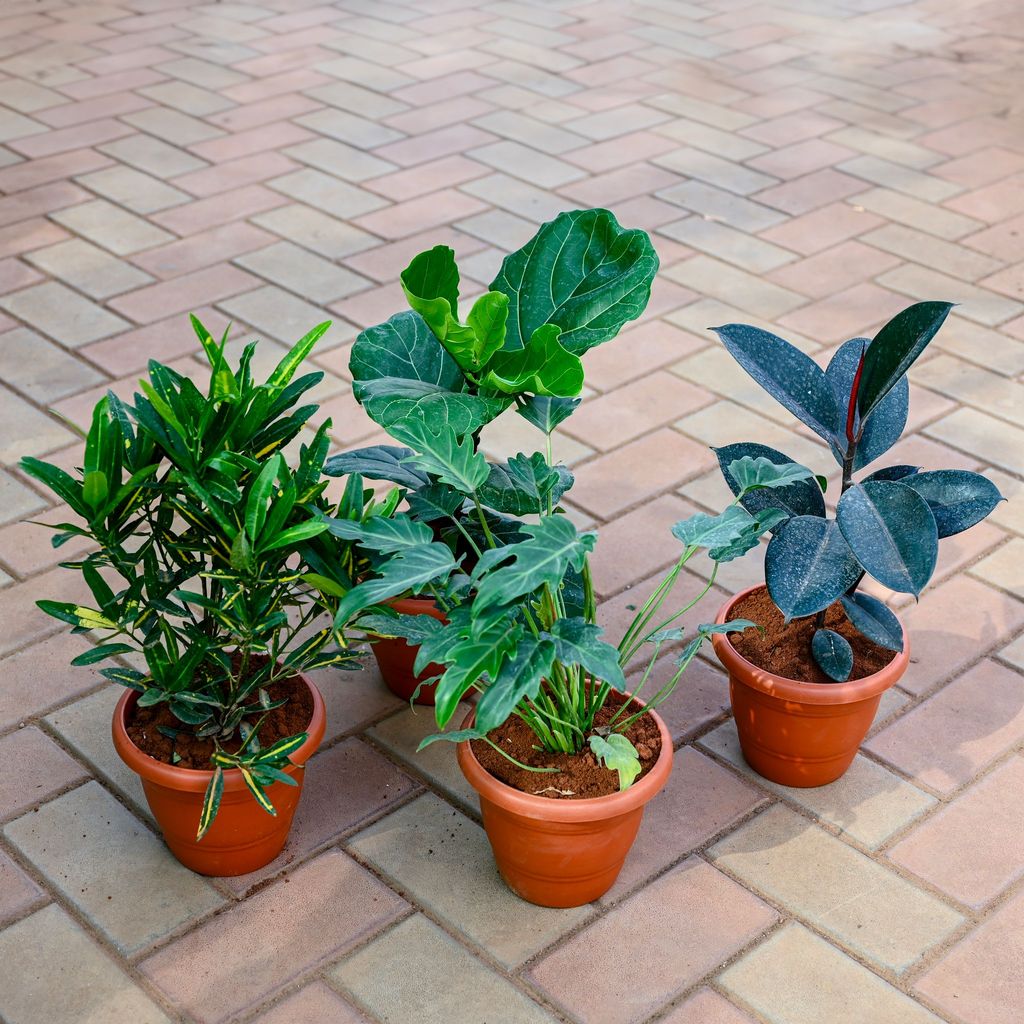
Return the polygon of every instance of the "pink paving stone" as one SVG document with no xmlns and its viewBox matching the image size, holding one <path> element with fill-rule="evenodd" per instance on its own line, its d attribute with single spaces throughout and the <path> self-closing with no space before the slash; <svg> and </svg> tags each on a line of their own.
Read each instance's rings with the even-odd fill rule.
<svg viewBox="0 0 1024 1024">
<path fill-rule="evenodd" d="M 397 281 L 399 274 L 415 255 L 437 244 L 437 235 L 435 231 L 427 231 L 389 244 L 383 244 L 360 253 L 345 257 L 343 263 L 362 274 L 381 282 Z M 456 251 L 456 261 L 486 248 L 486 242 L 449 228 L 445 234 L 445 243 Z"/>
<path fill-rule="evenodd" d="M 868 281 L 829 296 L 782 316 L 779 320 L 780 325 L 792 327 L 801 333 L 821 343 L 838 342 L 867 332 L 869 337 L 873 332 L 869 329 L 883 324 L 908 304 L 906 297 L 897 295 Z"/>
<path fill-rule="evenodd" d="M 0 190 L 9 193 L 59 180 L 110 166 L 114 162 L 110 157 L 88 148 L 39 159 L 25 161 L 0 170 Z"/>
<path fill-rule="evenodd" d="M 0 261 L 0 294 L 5 294 L 38 282 L 42 280 L 42 276 L 32 268 L 16 259 L 9 258 Z"/>
<path fill-rule="evenodd" d="M 959 943 L 920 979 L 915 989 L 945 1012 L 969 1024 L 1019 1024 L 1021 1017 L 1021 993 L 1024 989 L 1024 892 L 1020 892 L 983 924 Z"/>
<path fill-rule="evenodd" d="M 672 775 L 664 790 L 647 806 L 639 835 L 615 884 L 602 902 L 616 901 L 642 881 L 704 844 L 751 812 L 765 800 L 764 794 L 692 747 L 683 747 L 676 754 Z"/>
<path fill-rule="evenodd" d="M 234 132 L 246 131 L 274 122 L 281 121 L 322 108 L 323 104 L 299 94 L 290 94 L 275 97 L 258 102 L 243 105 L 211 115 L 205 119 L 210 123 Z"/>
<path fill-rule="evenodd" d="M 150 68 L 138 68 L 126 71 L 86 78 L 76 82 L 69 83 L 61 87 L 63 92 L 76 99 L 82 100 L 117 92 L 145 87 L 165 80 L 166 76 Z"/>
<path fill-rule="evenodd" d="M 777 919 L 770 907 L 705 862 L 691 858 L 580 932 L 529 970 L 528 977 L 547 997 L 585 1024 L 632 1024 L 648 1016 L 760 934 Z"/>
<path fill-rule="evenodd" d="M 298 862 L 335 837 L 380 814 L 419 788 L 417 784 L 381 755 L 358 739 L 352 738 L 316 755 L 308 762 L 302 798 L 285 848 L 277 858 L 264 868 L 252 873 L 222 880 L 235 895 L 242 895 L 264 878 L 270 877 L 294 862 Z"/>
<path fill-rule="evenodd" d="M 119 121 L 112 119 L 104 119 L 48 132 L 7 143 L 10 148 L 29 158 L 43 157 L 85 147 L 100 145 L 135 133 L 135 129 Z"/>
<path fill-rule="evenodd" d="M 1024 677 L 990 660 L 984 660 L 869 740 L 866 748 L 913 778 L 941 793 L 949 793 L 965 784 L 1001 754 L 1024 738 Z"/>
<path fill-rule="evenodd" d="M 213 303 L 256 287 L 261 283 L 260 279 L 230 264 L 221 264 L 214 267 L 183 275 L 174 279 L 145 287 L 110 300 L 109 306 L 138 323 L 145 324 L 193 309 L 198 304 Z"/>
<path fill-rule="evenodd" d="M 272 244 L 277 240 L 276 236 L 244 221 L 236 221 L 133 255 L 131 259 L 133 263 L 159 278 L 171 278 L 215 264 Z"/>
<path fill-rule="evenodd" d="M 300 165 L 282 154 L 272 152 L 255 154 L 219 164 L 215 166 L 187 173 L 170 180 L 173 185 L 202 198 L 259 183 L 296 169 Z"/>
<path fill-rule="evenodd" d="M 1024 873 L 1024 819 L 1019 812 L 1024 800 L 1024 759 L 1015 755 L 919 826 L 890 850 L 888 856 L 895 863 L 922 878 L 950 896 L 975 909 L 980 909 Z"/>
<path fill-rule="evenodd" d="M 369 1024 L 368 1019 L 358 1010 L 322 981 L 314 980 L 309 985 L 283 1000 L 271 1009 L 255 1018 L 254 1024 Z"/>
<path fill-rule="evenodd" d="M 355 219 L 353 223 L 365 230 L 391 240 L 396 239 L 472 215 L 486 209 L 485 205 L 476 199 L 452 189 L 445 189 L 438 192 L 393 205 Z"/>
<path fill-rule="evenodd" d="M 814 298 L 822 298 L 850 287 L 900 264 L 899 258 L 854 240 L 848 240 L 835 247 L 782 267 L 768 274 L 768 278 L 778 284 Z"/>
<path fill-rule="evenodd" d="M 91 198 L 89 193 L 68 181 L 61 181 L 43 185 L 24 191 L 19 192 L 0 200 L 0 227 L 29 219 L 41 215 L 45 215 Z"/>
<path fill-rule="evenodd" d="M 834 203 L 798 217 L 793 218 L 760 233 L 760 238 L 807 255 L 826 249 L 849 238 L 855 237 L 884 223 L 883 219 L 865 211 L 859 211 L 844 203 Z"/>
<path fill-rule="evenodd" d="M 284 120 L 272 125 L 267 125 L 203 142 L 189 147 L 190 152 L 203 159 L 213 163 L 219 163 L 268 150 L 279 149 L 313 138 L 314 133 Z"/>
<path fill-rule="evenodd" d="M 339 850 L 329 850 L 283 879 L 234 906 L 141 963 L 140 970 L 156 987 L 204 1024 L 214 1024 L 252 1008 L 299 976 L 330 959 L 335 959 L 401 915 L 408 905 L 363 868 Z M 274 937 L 268 942 L 268 928 Z"/>
<path fill-rule="evenodd" d="M 578 148 L 564 154 L 563 159 L 595 174 L 623 167 L 637 160 L 647 160 L 678 148 L 678 142 L 651 132 L 636 132 L 604 142 Z"/>
<path fill-rule="evenodd" d="M 42 901 L 45 897 L 44 891 L 4 852 L 0 850 L 0 927 L 15 917 Z"/>
<path fill-rule="evenodd" d="M 453 187 L 490 173 L 490 169 L 474 161 L 458 154 L 426 163 L 413 168 L 389 174 L 362 182 L 363 187 L 376 192 L 394 201 L 399 202 L 447 187 Z"/>
<path fill-rule="evenodd" d="M 75 126 L 103 118 L 112 118 L 152 106 L 152 101 L 132 93 L 116 93 L 104 97 L 52 107 L 36 113 L 36 118 L 55 128 Z"/>
<path fill-rule="evenodd" d="M 911 642 L 911 664 L 899 685 L 915 694 L 926 692 L 943 680 L 952 676 L 977 659 L 980 654 L 1004 642 L 1024 624 L 1024 604 L 966 576 L 956 576 L 928 591 L 921 601 L 900 612 Z"/>
<path fill-rule="evenodd" d="M 667 323 L 659 321 L 650 321 L 623 331 L 614 343 L 597 346 L 584 356 L 584 365 L 587 384 L 601 391 L 607 391 L 625 384 L 636 378 L 684 358 L 706 345 L 702 340 Z"/>
<path fill-rule="evenodd" d="M 826 168 L 757 193 L 752 198 L 761 203 L 775 207 L 795 216 L 806 213 L 831 203 L 868 190 L 871 186 L 869 182 L 841 173 L 830 168 Z"/>
<path fill-rule="evenodd" d="M 469 150 L 498 140 L 494 135 L 469 125 L 455 125 L 384 145 L 373 151 L 376 156 L 405 167 L 411 166 Z"/>
<path fill-rule="evenodd" d="M 232 191 L 225 195 L 216 195 L 151 215 L 150 220 L 181 236 L 196 234 L 222 224 L 241 219 L 284 205 L 289 202 L 289 198 L 260 185 L 250 185 Z"/>
<path fill-rule="evenodd" d="M 756 1024 L 755 1018 L 738 1008 L 716 992 L 707 988 L 700 990 L 659 1021 L 659 1024 Z"/>
<path fill-rule="evenodd" d="M 87 777 L 83 768 L 38 728 L 30 726 L 15 731 L 0 739 L 0 819 L 11 818 L 46 800 L 65 788 Z"/>
</svg>

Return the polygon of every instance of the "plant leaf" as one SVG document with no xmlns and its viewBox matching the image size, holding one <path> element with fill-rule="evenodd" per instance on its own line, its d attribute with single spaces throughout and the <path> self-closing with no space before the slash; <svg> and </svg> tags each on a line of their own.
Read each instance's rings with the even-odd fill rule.
<svg viewBox="0 0 1024 1024">
<path fill-rule="evenodd" d="M 732 505 L 716 516 L 710 516 L 704 513 L 697 513 L 685 520 L 678 522 L 671 527 L 672 534 L 687 547 L 722 547 L 733 543 L 749 532 L 756 522 L 753 516 L 740 506 Z"/>
<path fill-rule="evenodd" d="M 855 592 L 841 598 L 842 605 L 852 625 L 864 636 L 881 647 L 899 652 L 903 650 L 903 630 L 898 618 L 883 602 L 865 593 Z"/>
<path fill-rule="evenodd" d="M 935 519 L 939 538 L 948 537 L 964 531 L 986 518 L 1001 500 L 1005 500 L 995 485 L 979 474 L 963 470 L 939 470 L 916 473 L 908 476 L 902 481 L 925 499 Z"/>
<path fill-rule="evenodd" d="M 402 462 L 413 453 L 407 447 L 388 445 L 376 445 L 334 455 L 324 462 L 323 475 L 334 477 L 357 474 L 369 479 L 383 480 L 408 488 L 418 488 L 429 483 L 429 476 Z"/>
<path fill-rule="evenodd" d="M 776 464 L 766 457 L 744 456 L 728 465 L 729 476 L 737 483 L 742 493 L 764 488 L 782 488 L 799 481 L 814 479 L 811 471 L 794 462 L 788 461 Z"/>
<path fill-rule="evenodd" d="M 522 700 L 536 698 L 542 681 L 550 671 L 555 658 L 555 645 L 551 640 L 526 636 L 520 640 L 514 655 L 506 660 L 497 674 L 486 686 L 476 705 L 476 727 L 485 734 L 503 724 Z"/>
<path fill-rule="evenodd" d="M 443 342 L 447 335 L 450 324 L 458 324 L 459 271 L 456 264 L 454 251 L 450 247 L 440 245 L 416 255 L 400 276 L 400 283 L 410 305 L 424 320 L 438 339 Z"/>
<path fill-rule="evenodd" d="M 516 412 L 546 434 L 550 434 L 575 411 L 581 402 L 581 398 L 558 398 L 540 395 L 518 396 Z"/>
<path fill-rule="evenodd" d="M 838 502 L 836 516 L 837 522 L 854 555 L 869 574 L 891 590 L 918 595 L 931 577 L 936 563 L 938 547 L 938 533 L 935 518 L 923 497 L 905 483 L 875 480 L 852 486 L 844 493 Z"/>
<path fill-rule="evenodd" d="M 414 418 L 392 428 L 398 437 L 413 448 L 413 453 L 405 461 L 467 495 L 471 494 L 487 480 L 489 473 L 488 465 L 482 453 L 475 449 L 472 438 L 465 438 L 461 444 L 455 430 L 446 422 L 440 422 L 434 430 L 424 419 Z"/>
<path fill-rule="evenodd" d="M 356 627 L 376 637 L 400 638 L 413 645 L 420 645 L 427 641 L 444 628 L 444 623 L 429 614 L 388 614 L 378 613 L 360 617 Z"/>
<path fill-rule="evenodd" d="M 861 569 L 835 521 L 811 516 L 794 516 L 782 524 L 768 545 L 765 557 L 765 574 L 769 595 L 788 621 L 816 613 L 828 607 L 860 579 Z"/>
<path fill-rule="evenodd" d="M 581 666 L 585 671 L 621 692 L 626 690 L 627 685 L 616 648 L 600 639 L 604 632 L 602 628 L 579 617 L 556 619 L 548 633 L 554 641 L 558 661 L 563 664 Z"/>
<path fill-rule="evenodd" d="M 916 303 L 898 313 L 879 330 L 866 353 L 858 398 L 858 408 L 862 422 L 867 421 L 882 400 L 919 356 L 942 325 L 954 304 L 946 302 L 929 301 Z"/>
<path fill-rule="evenodd" d="M 332 321 L 324 321 L 316 326 L 294 345 L 280 362 L 270 376 L 267 383 L 272 392 L 279 393 L 288 385 L 299 365 L 303 362 L 318 340 L 332 325 Z"/>
<path fill-rule="evenodd" d="M 813 480 L 801 479 L 784 486 L 749 491 L 740 498 L 741 505 L 754 515 L 766 508 L 779 508 L 791 515 L 811 515 L 825 517 L 826 509 L 821 489 Z M 777 466 L 793 465 L 800 466 L 793 459 L 770 447 L 750 442 L 733 444 L 720 448 L 713 448 L 725 479 L 734 495 L 740 495 L 741 487 L 729 470 L 732 463 L 743 458 L 764 459 Z"/>
<path fill-rule="evenodd" d="M 578 355 L 614 337 L 625 323 L 638 317 L 647 305 L 653 280 L 658 268 L 658 258 L 645 231 L 624 229 L 606 209 L 566 211 L 544 225 L 524 247 L 506 257 L 491 289 L 505 293 L 510 300 L 505 350 L 523 349 L 539 327 L 549 323 L 562 329 L 561 343 L 568 351 Z"/>
<path fill-rule="evenodd" d="M 821 628 L 815 631 L 811 644 L 811 649 L 814 660 L 825 674 L 834 681 L 841 682 L 846 681 L 852 672 L 854 656 L 849 642 L 840 634 L 830 629 Z"/>
<path fill-rule="evenodd" d="M 789 411 L 825 440 L 831 443 L 839 443 L 842 433 L 842 416 L 831 387 L 822 370 L 813 360 L 787 341 L 771 333 L 749 325 L 729 324 L 713 329 L 736 360 L 759 385 Z"/>
<path fill-rule="evenodd" d="M 582 388 L 584 375 L 581 359 L 563 347 L 559 337 L 561 328 L 553 324 L 544 324 L 536 329 L 524 348 L 498 352 L 491 359 L 482 380 L 483 385 L 511 395 L 527 392 L 554 397 L 576 397 Z"/>
<path fill-rule="evenodd" d="M 357 541 L 369 550 L 384 554 L 390 554 L 431 543 L 433 539 L 433 532 L 427 524 L 416 522 L 405 515 L 398 515 L 393 518 L 372 515 L 366 522 L 326 518 L 328 531 L 333 535 L 348 540 Z"/>
<path fill-rule="evenodd" d="M 477 430 L 501 413 L 507 406 L 508 400 L 504 398 L 487 397 L 465 392 L 454 392 L 427 382 L 394 378 L 383 378 L 353 383 L 353 393 L 370 417 L 399 439 L 398 428 L 413 419 L 419 419 L 434 425 L 448 423 L 460 438 Z"/>
<path fill-rule="evenodd" d="M 218 766 L 214 768 L 213 774 L 205 792 L 196 838 L 197 842 L 203 838 L 215 818 L 220 806 L 224 786 L 223 769 Z"/>
<path fill-rule="evenodd" d="M 749 526 L 728 543 L 710 549 L 708 553 L 711 560 L 722 563 L 731 561 L 756 547 L 762 534 L 773 530 L 790 517 L 783 509 L 767 508 L 754 515 Z"/>
<path fill-rule="evenodd" d="M 479 489 L 479 499 L 486 506 L 498 512 L 518 516 L 539 514 L 547 511 L 548 503 L 554 506 L 573 483 L 573 476 L 563 465 L 549 466 L 543 454 L 536 452 L 530 456 L 520 453 L 503 464 L 489 464 L 489 476 Z"/>
<path fill-rule="evenodd" d="M 589 742 L 592 752 L 605 767 L 618 772 L 620 791 L 627 790 L 643 769 L 635 748 L 626 736 L 620 733 L 612 733 L 606 738 L 596 734 L 591 736 Z"/>
<path fill-rule="evenodd" d="M 473 360 L 467 368 L 472 372 L 477 372 L 489 362 L 492 356 L 502 348 L 505 340 L 509 303 L 508 295 L 497 291 L 488 291 L 477 298 L 467 317 L 467 325 L 474 337 Z"/>
</svg>

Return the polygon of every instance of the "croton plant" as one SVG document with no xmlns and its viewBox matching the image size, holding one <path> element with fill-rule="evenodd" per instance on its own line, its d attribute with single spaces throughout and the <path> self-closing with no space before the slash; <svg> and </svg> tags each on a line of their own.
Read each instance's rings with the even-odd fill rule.
<svg viewBox="0 0 1024 1024">
<path fill-rule="evenodd" d="M 881 600 L 858 589 L 867 574 L 892 591 L 918 596 L 935 571 L 939 539 L 960 533 L 984 519 L 1002 498 L 997 488 L 982 475 L 964 470 L 924 470 L 912 465 L 891 465 L 854 478 L 898 442 L 909 416 L 908 370 L 938 331 L 952 307 L 948 302 L 919 302 L 898 313 L 871 338 L 856 338 L 841 344 L 824 370 L 791 343 L 751 325 L 732 324 L 714 329 L 730 353 L 758 384 L 827 444 L 842 472 L 834 517 L 828 517 L 824 497 L 826 481 L 779 451 L 751 441 L 715 449 L 726 481 L 752 515 L 773 509 L 780 517 L 765 553 L 765 575 L 769 595 L 787 620 L 818 615 L 811 642 L 813 659 L 831 680 L 846 681 L 853 669 L 853 652 L 846 638 L 823 626 L 824 611 L 838 599 L 855 629 L 876 644 L 893 652 L 903 650 L 903 630 L 897 617 Z M 740 494 L 743 484 L 733 471 L 735 460 L 745 457 L 762 458 L 793 469 L 794 479 L 785 486 Z"/>
<path fill-rule="evenodd" d="M 576 754 L 589 748 L 628 786 L 641 769 L 636 751 L 624 733 L 642 709 L 626 699 L 608 724 L 595 725 L 612 691 L 628 691 L 626 668 L 647 643 L 654 646 L 634 693 L 645 685 L 662 646 L 684 638 L 673 625 L 700 597 L 671 614 L 659 613 L 687 563 L 703 548 L 719 563 L 744 554 L 779 517 L 777 508 L 751 514 L 738 503 L 753 490 L 782 486 L 793 470 L 740 456 L 732 469 L 740 484 L 737 500 L 720 516 L 696 515 L 672 528 L 682 547 L 677 560 L 616 645 L 607 641 L 599 624 L 588 559 L 597 536 L 579 531 L 558 503 L 574 482 L 570 470 L 551 461 L 551 433 L 576 407 L 584 379 L 579 355 L 610 338 L 645 308 L 658 260 L 644 231 L 622 229 L 607 210 L 567 212 L 544 226 L 524 248 L 507 257 L 491 289 L 476 301 L 463 324 L 458 315 L 459 276 L 452 251 L 439 246 L 415 258 L 401 279 L 412 309 L 360 334 L 350 356 L 355 393 L 368 412 L 399 443 L 346 453 L 328 461 L 328 471 L 391 481 L 403 490 L 408 509 L 393 516 L 331 521 L 330 531 L 365 551 L 370 571 L 337 603 L 336 623 L 355 623 L 372 635 L 398 637 L 420 646 L 416 672 L 433 663 L 444 667 L 436 688 L 435 721 L 443 731 L 470 690 L 480 691 L 472 728 L 437 733 L 423 742 L 487 737 L 514 714 L 532 729 L 540 750 Z M 504 462 L 489 462 L 478 446 L 479 429 L 512 404 L 546 436 L 545 452 L 519 453 Z M 702 625 L 689 637 L 672 678 L 646 702 L 652 708 L 667 697 L 709 633 L 745 624 Z M 405 593 L 432 597 L 447 619 L 397 614 L 382 603 Z"/>
</svg>

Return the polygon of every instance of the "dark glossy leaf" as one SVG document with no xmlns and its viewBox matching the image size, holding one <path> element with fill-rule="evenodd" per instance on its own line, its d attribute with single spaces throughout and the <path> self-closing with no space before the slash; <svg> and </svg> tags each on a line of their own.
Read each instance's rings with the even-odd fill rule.
<svg viewBox="0 0 1024 1024">
<path fill-rule="evenodd" d="M 902 480 L 907 477 L 918 472 L 920 467 L 903 464 L 882 468 L 875 471 L 865 477 L 863 482 L 874 480 L 893 481 Z"/>
<path fill-rule="evenodd" d="M 909 409 L 909 382 L 904 374 L 880 402 L 866 421 L 857 421 L 855 429 L 863 428 L 857 445 L 853 469 L 858 470 L 868 465 L 887 451 L 899 440 L 906 426 Z M 867 338 L 855 338 L 843 343 L 833 356 L 825 374 L 833 388 L 840 410 L 847 408 L 854 378 L 862 350 L 871 346 Z M 847 440 L 843 438 L 838 445 L 833 444 L 832 449 L 837 462 L 842 465 Z"/>
<path fill-rule="evenodd" d="M 859 580 L 862 571 L 835 521 L 811 516 L 795 516 L 784 522 L 769 543 L 765 557 L 765 577 L 770 596 L 787 620 L 814 614 L 828 607 Z"/>
<path fill-rule="evenodd" d="M 963 470 L 937 470 L 917 473 L 906 478 L 902 481 L 924 498 L 934 516 L 939 538 L 957 534 L 977 524 L 989 515 L 1000 501 L 1005 500 L 995 485 L 979 474 Z"/>
<path fill-rule="evenodd" d="M 214 768 L 213 774 L 205 792 L 197 831 L 196 840 L 200 841 L 206 833 L 216 816 L 222 799 L 224 786 L 223 770 L 219 766 Z"/>
<path fill-rule="evenodd" d="M 554 324 L 562 330 L 561 342 L 567 350 L 578 355 L 614 337 L 625 323 L 638 317 L 645 309 L 659 260 L 645 231 L 623 229 L 607 209 L 568 211 L 542 226 L 534 237 L 521 249 L 507 256 L 491 288 L 509 295 L 510 303 L 505 350 L 522 349 L 542 324 Z"/>
<path fill-rule="evenodd" d="M 605 630 L 596 625 L 586 622 L 582 617 L 558 618 L 551 627 L 550 636 L 554 640 L 558 662 L 565 665 L 579 665 L 594 677 L 607 683 L 617 690 L 625 691 L 627 685 L 620 663 L 617 649 L 601 639 Z"/>
<path fill-rule="evenodd" d="M 358 621 L 358 628 L 376 637 L 401 638 L 414 645 L 423 644 L 444 628 L 441 621 L 428 614 L 386 614 L 380 613 L 361 616 Z"/>
<path fill-rule="evenodd" d="M 810 515 L 824 517 L 826 511 L 821 489 L 813 479 L 803 479 L 782 487 L 754 490 L 743 495 L 740 502 L 752 515 L 766 508 L 779 508 L 791 515 Z M 747 458 L 756 459 L 763 458 L 776 465 L 800 465 L 794 460 L 772 448 L 756 443 L 749 442 L 733 444 L 720 448 L 713 448 L 726 481 L 735 496 L 741 491 L 739 483 L 730 473 L 729 466 L 738 459 Z"/>
<path fill-rule="evenodd" d="M 549 503 L 553 508 L 573 483 L 573 476 L 563 465 L 549 466 L 542 454 L 537 451 L 529 457 L 521 453 L 502 464 L 490 464 L 488 478 L 479 490 L 480 501 L 488 507 L 500 513 L 520 516 L 547 512 Z"/>
<path fill-rule="evenodd" d="M 440 483 L 433 483 L 410 492 L 407 497 L 409 515 L 416 520 L 427 523 L 454 516 L 466 500 L 461 493 L 447 485 Z"/>
<path fill-rule="evenodd" d="M 126 643 L 112 643 L 95 646 L 71 660 L 71 665 L 78 666 L 91 665 L 116 655 L 132 653 L 135 649 Z"/>
<path fill-rule="evenodd" d="M 454 359 L 446 352 L 421 316 L 411 310 L 393 316 L 384 323 L 361 331 L 353 345 L 349 366 L 353 381 L 366 381 L 387 378 L 422 381 L 448 391 L 459 392 L 465 390 L 465 378 Z"/>
<path fill-rule="evenodd" d="M 437 338 L 444 341 L 450 324 L 457 324 L 459 288 L 460 279 L 454 252 L 450 247 L 439 245 L 417 255 L 400 275 L 400 283 L 412 309 L 419 313 Z"/>
<path fill-rule="evenodd" d="M 502 349 L 505 340 L 509 303 L 508 295 L 497 291 L 488 291 L 477 298 L 467 316 L 467 326 L 474 336 L 473 356 L 468 368 L 475 372 L 486 366 L 494 354 Z M 461 359 L 459 365 L 464 365 Z"/>
<path fill-rule="evenodd" d="M 550 434 L 575 411 L 581 402 L 581 398 L 555 398 L 548 396 L 532 395 L 518 398 L 517 411 L 521 416 L 546 434 Z"/>
<path fill-rule="evenodd" d="M 841 437 L 843 418 L 831 387 L 822 370 L 812 359 L 788 342 L 771 333 L 749 325 L 731 324 L 714 329 L 730 353 L 757 383 L 789 411 L 826 441 L 839 443 Z"/>
<path fill-rule="evenodd" d="M 847 681 L 852 671 L 854 656 L 850 644 L 841 634 L 829 629 L 817 629 L 812 637 L 811 650 L 815 661 L 822 671 L 833 680 L 839 682 Z"/>
<path fill-rule="evenodd" d="M 407 447 L 388 445 L 376 445 L 339 454 L 328 458 L 324 464 L 323 471 L 325 475 L 333 477 L 357 474 L 369 479 L 384 480 L 403 487 L 418 488 L 429 484 L 428 476 L 402 461 L 413 453 Z"/>
<path fill-rule="evenodd" d="M 842 495 L 837 506 L 837 522 L 854 555 L 869 574 L 891 590 L 918 595 L 931 577 L 936 563 L 938 547 L 938 534 L 935 519 L 926 501 L 914 490 L 902 482 L 876 480 L 853 486 Z"/>
<path fill-rule="evenodd" d="M 550 640 L 526 636 L 520 640 L 514 654 L 506 660 L 497 674 L 486 686 L 476 705 L 476 726 L 482 733 L 487 733 L 503 724 L 521 701 L 535 699 L 543 680 L 551 670 L 555 657 L 555 644 Z"/>
<path fill-rule="evenodd" d="M 879 330 L 867 351 L 858 397 L 858 408 L 862 422 L 866 421 L 889 391 L 906 373 L 942 325 L 953 305 L 947 302 L 929 301 L 914 304 L 900 312 Z"/>
<path fill-rule="evenodd" d="M 896 651 L 903 651 L 903 630 L 898 618 L 885 604 L 873 596 L 859 591 L 841 598 L 842 605 L 852 625 L 867 638 L 883 648 Z"/>
<path fill-rule="evenodd" d="M 560 327 L 548 323 L 537 328 L 524 348 L 498 352 L 490 359 L 481 382 L 484 386 L 511 395 L 530 393 L 554 397 L 576 397 L 582 389 L 584 374 L 579 356 L 567 350 L 560 341 Z"/>
</svg>

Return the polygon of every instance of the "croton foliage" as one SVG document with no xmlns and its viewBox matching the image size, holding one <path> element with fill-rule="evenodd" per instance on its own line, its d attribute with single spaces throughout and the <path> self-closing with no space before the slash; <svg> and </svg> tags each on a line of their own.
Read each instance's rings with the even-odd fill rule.
<svg viewBox="0 0 1024 1024">
<path fill-rule="evenodd" d="M 896 465 L 874 470 L 855 480 L 854 474 L 869 467 L 898 442 L 907 422 L 909 402 L 908 370 L 941 327 L 952 307 L 948 302 L 919 302 L 898 313 L 871 338 L 853 338 L 839 347 L 824 370 L 791 343 L 753 325 L 731 324 L 714 329 L 730 353 L 758 384 L 827 444 L 843 473 L 834 519 L 828 517 L 824 500 L 825 478 L 806 471 L 784 487 L 750 490 L 739 500 L 752 513 L 774 508 L 781 514 L 766 551 L 765 570 L 768 592 L 787 620 L 822 613 L 838 599 L 856 630 L 886 649 L 902 651 L 903 639 L 899 621 L 880 600 L 857 590 L 866 573 L 890 590 L 918 596 L 933 575 L 940 539 L 965 531 L 985 518 L 1002 498 L 996 487 L 982 475 L 962 470 L 922 471 L 918 466 Z M 841 682 L 849 677 L 854 660 L 849 644 L 840 634 L 819 627 L 812 639 L 813 658 L 830 678 Z M 799 466 L 792 458 L 765 445 L 750 442 L 715 449 L 725 479 L 736 494 L 742 485 L 731 468 L 740 457 L 763 458 L 777 465 Z"/>
</svg>

